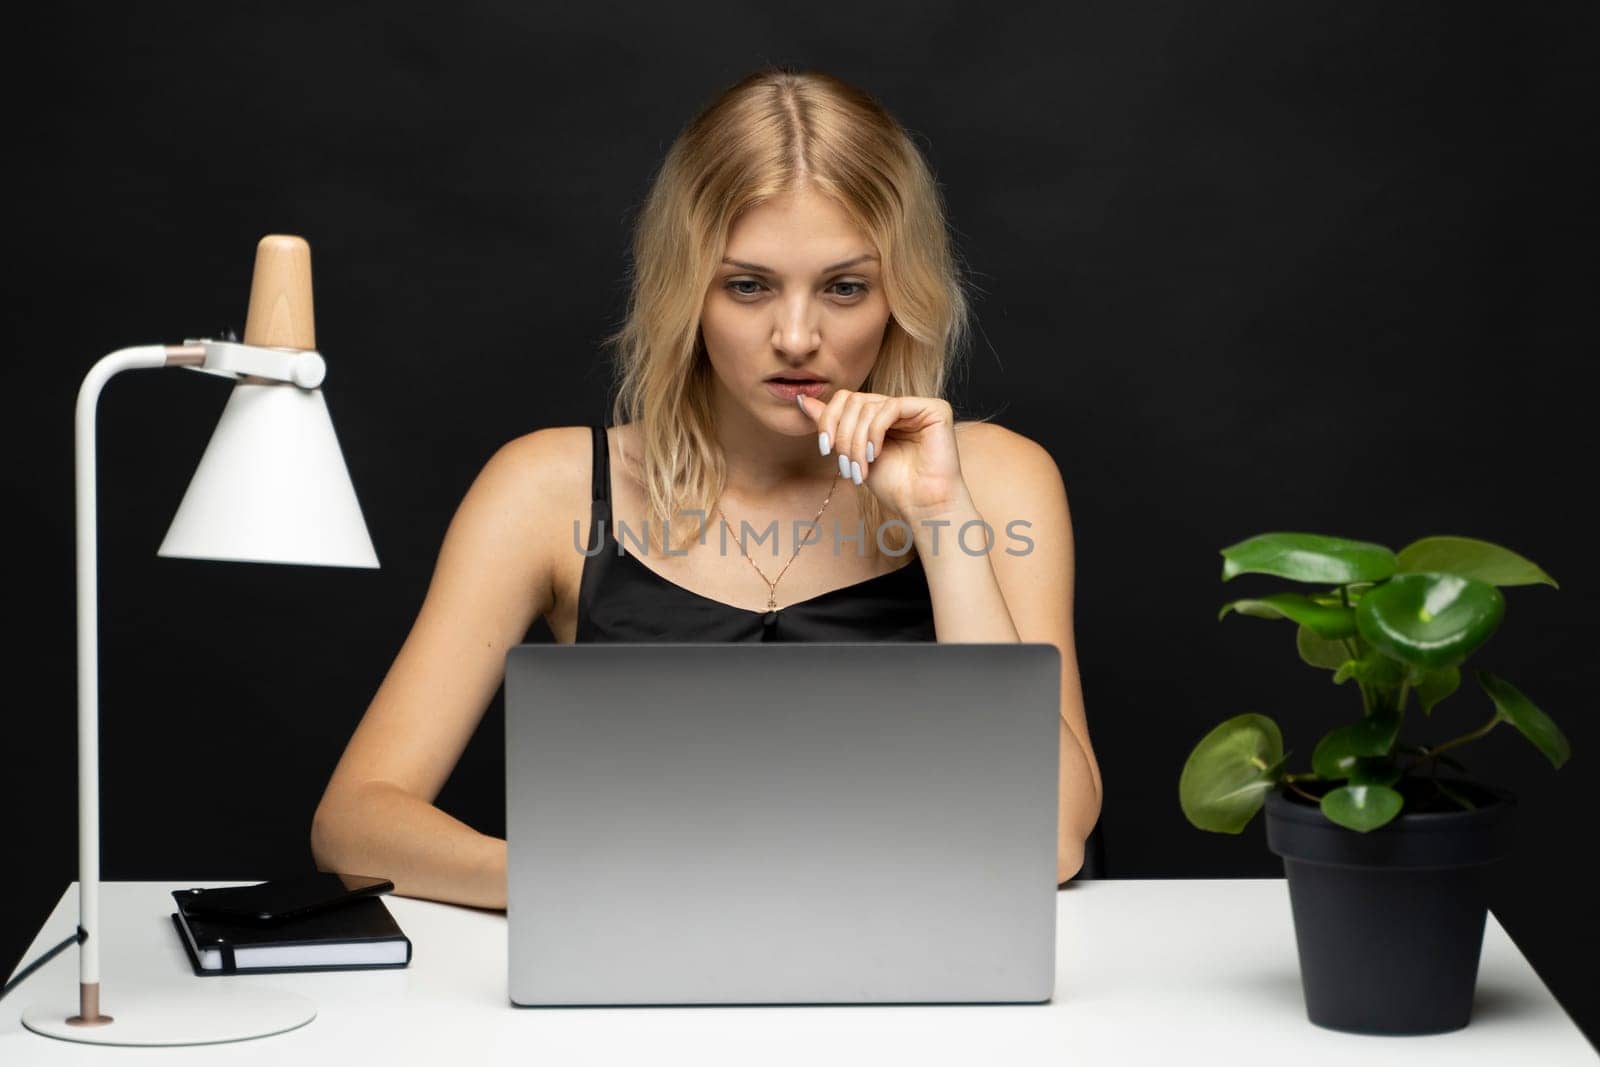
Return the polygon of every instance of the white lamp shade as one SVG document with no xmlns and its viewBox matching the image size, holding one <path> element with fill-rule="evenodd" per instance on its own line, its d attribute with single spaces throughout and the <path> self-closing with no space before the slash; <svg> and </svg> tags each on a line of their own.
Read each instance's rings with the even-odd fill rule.
<svg viewBox="0 0 1600 1067">
<path fill-rule="evenodd" d="M 241 382 L 235 386 L 183 500 L 157 553 L 165 557 L 375 568 L 379 566 L 321 389 L 306 390 L 289 383 Z"/>
</svg>

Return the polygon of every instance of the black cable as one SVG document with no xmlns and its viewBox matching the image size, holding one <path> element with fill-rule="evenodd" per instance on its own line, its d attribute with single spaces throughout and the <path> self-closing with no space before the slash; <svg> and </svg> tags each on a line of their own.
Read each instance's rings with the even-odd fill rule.
<svg viewBox="0 0 1600 1067">
<path fill-rule="evenodd" d="M 48 951 L 21 971 L 0 990 L 1 1000 L 30 975 L 74 943 L 81 943 L 87 939 L 87 934 L 80 925 L 76 933 Z"/>
</svg>

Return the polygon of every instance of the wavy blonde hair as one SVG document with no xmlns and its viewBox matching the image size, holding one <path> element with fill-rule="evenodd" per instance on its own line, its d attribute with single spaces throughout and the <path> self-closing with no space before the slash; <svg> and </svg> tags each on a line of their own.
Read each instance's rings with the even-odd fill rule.
<svg viewBox="0 0 1600 1067">
<path fill-rule="evenodd" d="M 942 398 L 968 338 L 970 310 L 947 228 L 941 193 L 928 165 L 908 134 L 870 95 L 827 74 L 772 68 L 751 74 L 727 89 L 683 129 L 666 154 L 635 222 L 629 303 L 623 326 L 604 341 L 616 351 L 612 422 L 637 422 L 641 444 L 641 475 L 648 499 L 647 546 L 659 543 L 649 530 L 687 509 L 699 509 L 711 523 L 727 471 L 713 431 L 710 367 L 700 330 L 700 310 L 734 222 L 746 210 L 806 184 L 837 202 L 879 253 L 890 318 L 878 357 L 860 391 Z M 855 487 L 865 524 L 864 552 L 877 553 L 876 532 L 891 515 L 864 484 Z M 699 534 L 699 523 L 679 520 L 670 526 L 676 548 Z M 902 555 L 910 540 L 903 525 L 886 528 L 883 539 Z"/>
</svg>

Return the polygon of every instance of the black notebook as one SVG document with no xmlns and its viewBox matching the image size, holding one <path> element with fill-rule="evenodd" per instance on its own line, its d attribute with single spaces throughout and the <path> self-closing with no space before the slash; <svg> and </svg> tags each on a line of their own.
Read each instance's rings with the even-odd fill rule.
<svg viewBox="0 0 1600 1067">
<path fill-rule="evenodd" d="M 184 889 L 172 891 L 179 910 L 171 918 L 197 975 L 365 969 L 406 967 L 411 960 L 412 946 L 378 896 L 363 897 L 297 917 L 270 923 L 242 923 L 188 915 L 183 908 Z"/>
</svg>

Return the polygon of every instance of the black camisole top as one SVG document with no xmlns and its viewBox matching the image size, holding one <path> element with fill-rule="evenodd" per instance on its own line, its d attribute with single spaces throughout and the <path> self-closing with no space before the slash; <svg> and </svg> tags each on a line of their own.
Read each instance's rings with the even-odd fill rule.
<svg viewBox="0 0 1600 1067">
<path fill-rule="evenodd" d="M 574 642 L 630 641 L 634 642 L 875 641 L 935 641 L 931 596 L 919 557 L 893 570 L 768 612 L 745 609 L 697 594 L 664 578 L 621 547 L 612 535 L 608 444 L 604 426 L 592 426 L 593 447 L 591 528 L 585 544 Z"/>
</svg>

